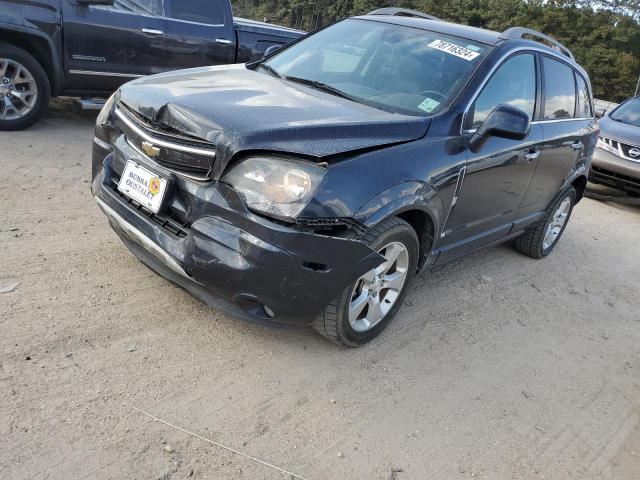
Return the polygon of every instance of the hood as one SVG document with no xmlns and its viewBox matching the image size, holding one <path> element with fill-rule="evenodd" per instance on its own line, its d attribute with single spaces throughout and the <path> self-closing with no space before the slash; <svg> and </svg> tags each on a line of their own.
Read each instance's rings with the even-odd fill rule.
<svg viewBox="0 0 640 480">
<path fill-rule="evenodd" d="M 320 158 L 348 152 L 418 139 L 426 134 L 430 122 L 428 118 L 389 113 L 301 85 L 276 78 L 266 73 L 249 70 L 243 65 L 209 67 L 178 71 L 139 79 L 124 85 L 120 91 L 120 101 L 146 118 L 216 145 L 216 160 L 213 172 L 214 179 L 219 177 L 230 159 L 239 152 L 249 150 L 265 150 Z"/>
<path fill-rule="evenodd" d="M 635 145 L 640 145 L 640 127 L 635 126 L 616 121 L 607 116 L 606 116 L 599 120 L 600 132 L 600 136 L 612 139 L 626 144 Z"/>
</svg>

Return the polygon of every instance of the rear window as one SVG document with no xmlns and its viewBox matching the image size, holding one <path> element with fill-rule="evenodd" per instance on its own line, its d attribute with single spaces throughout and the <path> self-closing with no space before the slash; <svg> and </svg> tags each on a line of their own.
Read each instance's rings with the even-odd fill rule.
<svg viewBox="0 0 640 480">
<path fill-rule="evenodd" d="M 544 93 L 545 108 L 544 109 L 544 119 L 549 120 L 573 118 L 575 114 L 576 94 L 575 83 L 573 69 L 565 64 L 545 56 L 543 57 L 545 86 Z"/>
<path fill-rule="evenodd" d="M 589 118 L 593 117 L 591 102 L 591 98 L 589 92 L 586 82 L 580 74 L 576 73 L 576 81 L 578 89 L 578 102 L 576 116 L 580 118 Z"/>
<path fill-rule="evenodd" d="M 171 18 L 181 20 L 207 24 L 220 25 L 224 24 L 224 17 L 228 4 L 228 0 L 173 0 L 171 7 Z"/>
</svg>

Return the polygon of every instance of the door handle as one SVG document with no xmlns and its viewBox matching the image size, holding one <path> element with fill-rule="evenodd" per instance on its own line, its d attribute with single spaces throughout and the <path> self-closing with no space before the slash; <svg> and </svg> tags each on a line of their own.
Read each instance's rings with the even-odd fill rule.
<svg viewBox="0 0 640 480">
<path fill-rule="evenodd" d="M 143 28 L 140 30 L 144 33 L 154 35 L 163 35 L 164 33 L 163 31 L 155 29 Z"/>
<path fill-rule="evenodd" d="M 571 149 L 575 151 L 582 149 L 583 145 L 584 144 L 580 141 L 577 141 L 571 144 Z"/>
<path fill-rule="evenodd" d="M 226 39 L 222 38 L 216 38 L 215 41 L 216 43 L 225 44 L 230 44 L 232 43 L 231 40 Z"/>
<path fill-rule="evenodd" d="M 530 150 L 526 155 L 525 153 L 525 157 L 529 163 L 531 163 L 536 160 L 540 157 L 541 153 L 539 150 Z"/>
</svg>

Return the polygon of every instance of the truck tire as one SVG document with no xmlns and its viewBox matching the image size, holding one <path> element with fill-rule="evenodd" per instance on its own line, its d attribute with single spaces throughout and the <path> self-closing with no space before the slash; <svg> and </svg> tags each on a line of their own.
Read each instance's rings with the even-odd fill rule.
<svg viewBox="0 0 640 480">
<path fill-rule="evenodd" d="M 24 129 L 32 125 L 44 115 L 50 99 L 50 84 L 46 73 L 38 61 L 26 51 L 8 44 L 0 43 L 0 131 Z"/>
<path fill-rule="evenodd" d="M 517 251 L 532 258 L 539 259 L 546 257 L 551 252 L 558 242 L 562 235 L 569 221 L 576 199 L 576 190 L 572 187 L 568 187 L 553 203 L 546 212 L 545 216 L 536 223 L 527 228 L 523 234 L 516 238 L 514 246 Z"/>
<path fill-rule="evenodd" d="M 371 229 L 363 240 L 374 250 L 386 256 L 389 260 L 361 277 L 343 291 L 335 300 L 328 304 L 313 324 L 313 328 L 324 337 L 341 346 L 356 347 L 369 342 L 383 331 L 393 318 L 402 304 L 407 291 L 416 273 L 419 254 L 418 238 L 415 231 L 408 223 L 396 217 L 381 222 L 378 226 Z"/>
</svg>

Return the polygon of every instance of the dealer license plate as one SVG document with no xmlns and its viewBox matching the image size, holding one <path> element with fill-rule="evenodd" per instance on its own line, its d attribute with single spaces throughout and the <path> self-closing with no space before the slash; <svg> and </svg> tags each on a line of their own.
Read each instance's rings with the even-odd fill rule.
<svg viewBox="0 0 640 480">
<path fill-rule="evenodd" d="M 126 165 L 123 173 L 119 182 L 118 189 L 126 196 L 134 200 L 150 210 L 154 213 L 158 213 L 161 207 L 167 188 L 167 180 L 150 171 L 133 161 L 129 160 Z"/>
</svg>

